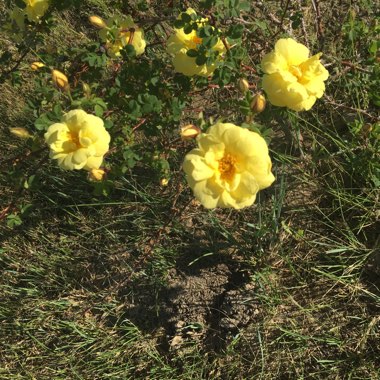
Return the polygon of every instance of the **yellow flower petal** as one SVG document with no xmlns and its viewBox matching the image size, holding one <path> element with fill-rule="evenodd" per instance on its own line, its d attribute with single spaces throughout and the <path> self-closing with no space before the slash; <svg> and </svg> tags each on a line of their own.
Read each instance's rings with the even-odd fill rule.
<svg viewBox="0 0 380 380">
<path fill-rule="evenodd" d="M 265 73 L 270 74 L 274 73 L 278 71 L 286 70 L 288 66 L 287 62 L 283 56 L 274 51 L 269 53 L 264 56 L 262 60 L 261 65 L 262 68 Z"/>
<path fill-rule="evenodd" d="M 284 58 L 288 65 L 298 65 L 308 59 L 309 53 L 309 49 L 302 44 L 297 42 L 290 38 L 285 39 L 281 39 L 276 42 L 275 47 L 275 52 L 280 55 Z"/>
<path fill-rule="evenodd" d="M 186 174 L 191 175 L 195 181 L 201 181 L 210 178 L 214 175 L 214 171 L 211 167 L 207 165 L 203 156 L 199 149 L 194 149 L 189 153 L 187 154 L 185 160 L 183 164 L 183 168 Z"/>
<path fill-rule="evenodd" d="M 84 170 L 99 169 L 99 168 L 102 164 L 103 160 L 103 156 L 90 156 L 92 157 L 88 157 L 87 160 L 86 164 L 83 168 Z"/>
</svg>

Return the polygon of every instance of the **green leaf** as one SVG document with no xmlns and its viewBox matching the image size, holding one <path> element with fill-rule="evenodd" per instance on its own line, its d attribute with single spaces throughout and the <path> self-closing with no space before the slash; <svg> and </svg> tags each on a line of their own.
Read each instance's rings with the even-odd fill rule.
<svg viewBox="0 0 380 380">
<path fill-rule="evenodd" d="M 214 29 L 213 27 L 209 25 L 206 25 L 202 27 L 198 30 L 198 33 L 197 33 L 200 38 L 203 38 L 208 37 L 213 35 Z"/>
<path fill-rule="evenodd" d="M 183 28 L 185 34 L 190 34 L 193 30 L 194 29 L 193 26 L 194 25 L 188 24 Z"/>
<path fill-rule="evenodd" d="M 101 105 L 96 104 L 94 108 L 95 115 L 99 117 L 101 117 L 103 115 L 104 111 L 103 107 L 99 106 Z"/>
<path fill-rule="evenodd" d="M 183 22 L 187 24 L 191 22 L 192 20 L 191 16 L 188 13 L 184 12 L 181 14 L 181 18 Z"/>
<path fill-rule="evenodd" d="M 47 129 L 53 122 L 48 118 L 47 114 L 43 114 L 35 121 L 34 125 L 37 130 L 41 130 L 42 131 Z"/>
<path fill-rule="evenodd" d="M 6 219 L 7 221 L 7 225 L 9 228 L 13 228 L 22 224 L 22 220 L 18 215 L 14 214 L 9 214 Z"/>
<path fill-rule="evenodd" d="M 202 40 L 202 45 L 210 49 L 214 46 L 215 46 L 218 41 L 218 37 L 216 36 L 210 36 L 212 37 L 207 37 Z"/>
<path fill-rule="evenodd" d="M 244 30 L 244 26 L 240 24 L 236 24 L 238 25 L 231 25 L 227 33 L 227 36 L 232 39 L 239 39 L 242 37 Z"/>
<path fill-rule="evenodd" d="M 174 24 L 173 24 L 176 29 L 180 29 L 184 27 L 185 23 L 180 19 L 178 19 L 174 21 Z"/>
<path fill-rule="evenodd" d="M 208 58 L 204 55 L 199 55 L 197 56 L 195 61 L 198 66 L 204 65 L 206 63 L 207 59 Z"/>
<path fill-rule="evenodd" d="M 193 49 L 189 49 L 191 50 L 188 50 L 186 54 L 188 55 L 186 56 L 193 57 L 197 57 L 199 53 L 198 50 Z"/>
</svg>

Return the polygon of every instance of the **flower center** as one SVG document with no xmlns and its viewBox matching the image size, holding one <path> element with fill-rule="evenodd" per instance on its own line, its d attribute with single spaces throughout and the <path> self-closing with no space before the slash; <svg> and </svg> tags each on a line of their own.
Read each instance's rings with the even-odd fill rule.
<svg viewBox="0 0 380 380">
<path fill-rule="evenodd" d="M 232 180 L 235 174 L 236 170 L 235 166 L 236 162 L 236 158 L 230 154 L 228 153 L 223 156 L 223 157 L 219 162 L 218 168 L 219 170 L 221 179 L 228 181 Z"/>
<path fill-rule="evenodd" d="M 192 40 L 193 43 L 197 44 L 201 44 L 202 42 L 202 38 L 199 37 L 195 35 L 196 36 L 193 36 L 191 40 Z"/>
<path fill-rule="evenodd" d="M 289 67 L 289 72 L 293 75 L 298 79 L 302 78 L 303 73 L 302 72 L 300 68 L 297 66 L 293 65 Z"/>
<path fill-rule="evenodd" d="M 77 149 L 81 147 L 81 145 L 79 141 L 79 137 L 77 133 L 73 132 L 68 132 L 67 135 L 68 140 L 72 142 L 72 143 L 76 145 Z"/>
</svg>

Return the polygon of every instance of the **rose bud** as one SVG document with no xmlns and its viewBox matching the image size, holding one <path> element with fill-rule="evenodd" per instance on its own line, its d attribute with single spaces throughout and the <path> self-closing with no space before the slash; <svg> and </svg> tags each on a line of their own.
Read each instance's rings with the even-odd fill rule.
<svg viewBox="0 0 380 380">
<path fill-rule="evenodd" d="M 192 124 L 188 124 L 188 125 L 181 127 L 181 131 L 180 134 L 182 139 L 185 140 L 189 140 L 194 138 L 198 136 L 201 132 L 200 128 Z"/>
</svg>

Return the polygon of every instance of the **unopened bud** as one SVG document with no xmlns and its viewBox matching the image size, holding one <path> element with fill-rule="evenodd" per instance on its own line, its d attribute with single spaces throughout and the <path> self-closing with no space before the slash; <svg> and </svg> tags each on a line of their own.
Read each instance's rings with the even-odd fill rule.
<svg viewBox="0 0 380 380">
<path fill-rule="evenodd" d="M 160 180 L 160 184 L 162 187 L 166 187 L 168 185 L 169 181 L 167 178 L 163 178 Z"/>
<path fill-rule="evenodd" d="M 263 111 L 264 111 L 266 105 L 266 101 L 265 97 L 261 94 L 256 94 L 253 98 L 251 102 L 250 107 L 253 113 L 259 113 Z"/>
<path fill-rule="evenodd" d="M 106 173 L 103 169 L 92 169 L 89 173 L 89 179 L 93 181 L 102 181 Z"/>
<path fill-rule="evenodd" d="M 90 97 L 91 93 L 91 89 L 89 85 L 87 83 L 83 82 L 82 85 L 83 92 L 84 94 L 87 98 Z"/>
<path fill-rule="evenodd" d="M 40 69 L 41 68 L 45 66 L 42 62 L 32 62 L 30 66 L 31 69 L 35 71 Z"/>
<path fill-rule="evenodd" d="M 65 74 L 57 70 L 52 70 L 52 79 L 55 85 L 62 90 L 64 90 L 65 91 L 69 89 L 69 84 L 68 79 Z"/>
<path fill-rule="evenodd" d="M 25 128 L 19 127 L 14 127 L 9 129 L 12 134 L 20 138 L 25 139 L 27 139 L 32 136 L 30 134 Z"/>
<path fill-rule="evenodd" d="M 182 139 L 185 140 L 189 140 L 194 138 L 198 136 L 201 132 L 200 128 L 192 124 L 191 124 L 181 127 L 181 131 L 180 134 Z"/>
<path fill-rule="evenodd" d="M 238 82 L 238 89 L 239 89 L 241 93 L 245 94 L 249 89 L 249 84 L 247 80 L 243 78 L 240 78 Z"/>
<path fill-rule="evenodd" d="M 90 22 L 93 26 L 98 28 L 101 29 L 107 28 L 107 25 L 101 17 L 94 15 L 88 17 Z"/>
</svg>

